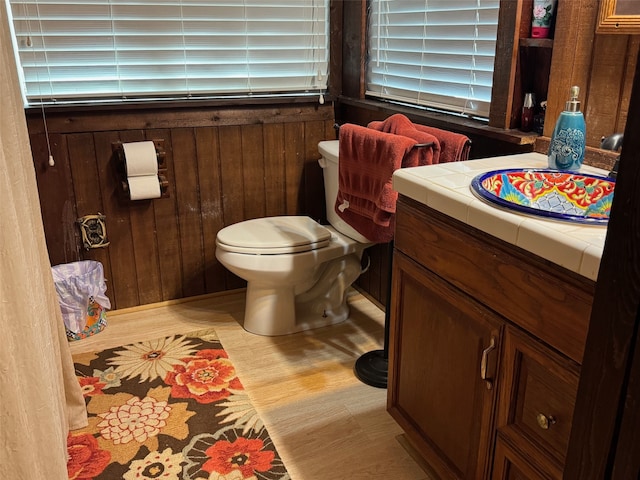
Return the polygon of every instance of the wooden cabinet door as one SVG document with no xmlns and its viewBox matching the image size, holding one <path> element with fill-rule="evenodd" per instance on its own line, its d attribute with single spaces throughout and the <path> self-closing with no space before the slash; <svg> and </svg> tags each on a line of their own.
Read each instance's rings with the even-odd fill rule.
<svg viewBox="0 0 640 480">
<path fill-rule="evenodd" d="M 403 428 L 410 443 L 441 478 L 472 479 L 487 478 L 492 441 L 492 420 L 497 388 L 496 384 L 503 320 L 470 297 L 402 254 L 396 251 L 394 258 L 390 343 L 388 405 L 389 412 Z"/>
<path fill-rule="evenodd" d="M 500 399 L 495 424 L 500 437 L 509 443 L 514 451 L 518 451 L 531 467 L 540 472 L 547 471 L 545 478 L 561 479 L 570 434 L 580 372 L 580 366 L 514 326 L 510 325 L 505 329 L 501 367 Z"/>
<path fill-rule="evenodd" d="M 552 468 L 549 473 L 545 473 L 532 467 L 527 460 L 510 447 L 498 436 L 494 456 L 494 465 L 491 480 L 549 480 L 561 478 L 561 473 Z"/>
</svg>

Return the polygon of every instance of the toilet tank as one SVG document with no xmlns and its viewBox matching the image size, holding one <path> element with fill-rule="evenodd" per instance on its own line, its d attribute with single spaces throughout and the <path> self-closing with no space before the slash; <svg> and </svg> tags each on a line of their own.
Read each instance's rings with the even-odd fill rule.
<svg viewBox="0 0 640 480">
<path fill-rule="evenodd" d="M 335 204 L 338 192 L 339 184 L 339 140 L 333 140 L 331 141 L 321 141 L 318 145 L 319 152 L 322 156 L 319 163 L 323 170 L 324 185 L 326 205 L 327 220 L 336 230 L 361 243 L 372 243 L 359 233 L 345 221 L 341 219 L 335 211 Z"/>
</svg>

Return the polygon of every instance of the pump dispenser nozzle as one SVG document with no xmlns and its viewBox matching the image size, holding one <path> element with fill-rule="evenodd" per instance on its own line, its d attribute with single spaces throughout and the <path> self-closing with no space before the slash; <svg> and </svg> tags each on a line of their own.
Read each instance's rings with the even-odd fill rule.
<svg viewBox="0 0 640 480">
<path fill-rule="evenodd" d="M 580 90 L 579 86 L 572 86 L 570 89 L 570 99 L 566 102 L 565 107 L 565 111 L 576 112 L 580 111 L 580 102 L 578 98 Z"/>
</svg>

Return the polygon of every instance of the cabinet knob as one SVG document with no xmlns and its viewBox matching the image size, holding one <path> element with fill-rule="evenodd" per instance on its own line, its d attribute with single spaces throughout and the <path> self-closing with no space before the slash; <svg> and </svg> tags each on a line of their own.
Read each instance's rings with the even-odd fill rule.
<svg viewBox="0 0 640 480">
<path fill-rule="evenodd" d="M 551 427 L 550 426 L 556 423 L 556 419 L 552 416 L 548 416 L 541 413 L 539 413 L 536 418 L 538 424 L 543 430 L 547 430 Z"/>
</svg>

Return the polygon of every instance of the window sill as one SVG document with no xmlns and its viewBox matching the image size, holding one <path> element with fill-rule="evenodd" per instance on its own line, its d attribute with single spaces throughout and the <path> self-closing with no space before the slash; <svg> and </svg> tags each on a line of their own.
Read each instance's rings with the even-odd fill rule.
<svg viewBox="0 0 640 480">
<path fill-rule="evenodd" d="M 335 117 L 332 99 L 326 99 L 324 105 L 319 105 L 317 97 L 291 97 L 287 99 L 249 99 L 245 101 L 229 100 L 225 102 L 196 100 L 190 102 L 176 101 L 172 102 L 164 101 L 129 104 L 54 105 L 45 107 L 46 113 L 46 128 L 43 121 L 43 113 L 40 107 L 30 107 L 25 111 L 30 134 L 54 133 L 61 134 L 131 130 L 145 130 L 175 128 L 215 127 L 225 125 L 244 125 L 274 123 L 290 123 L 319 120 L 333 122 Z"/>
<path fill-rule="evenodd" d="M 390 115 L 397 113 L 401 113 L 407 116 L 410 120 L 438 128 L 455 131 L 471 136 L 480 136 L 517 145 L 533 145 L 539 135 L 533 132 L 523 132 L 516 129 L 507 130 L 489 126 L 483 122 L 445 113 L 427 111 L 422 109 L 388 103 L 374 100 L 362 99 L 340 96 L 336 102 L 345 105 L 383 113 Z"/>
<path fill-rule="evenodd" d="M 77 113 L 88 112 L 92 113 L 118 111 L 172 110 L 188 109 L 215 108 L 221 107 L 226 108 L 244 108 L 254 106 L 258 107 L 287 104 L 319 104 L 318 95 L 307 95 L 293 96 L 278 96 L 247 98 L 217 98 L 213 99 L 195 98 L 189 100 L 183 99 L 170 100 L 166 99 L 119 101 L 114 100 L 109 102 L 91 101 L 71 103 L 45 104 L 44 107 L 47 112 L 60 113 L 72 112 Z M 41 115 L 42 106 L 38 105 L 24 107 L 27 115 L 33 114 Z M 325 95 L 325 103 L 329 103 L 332 99 Z"/>
</svg>

